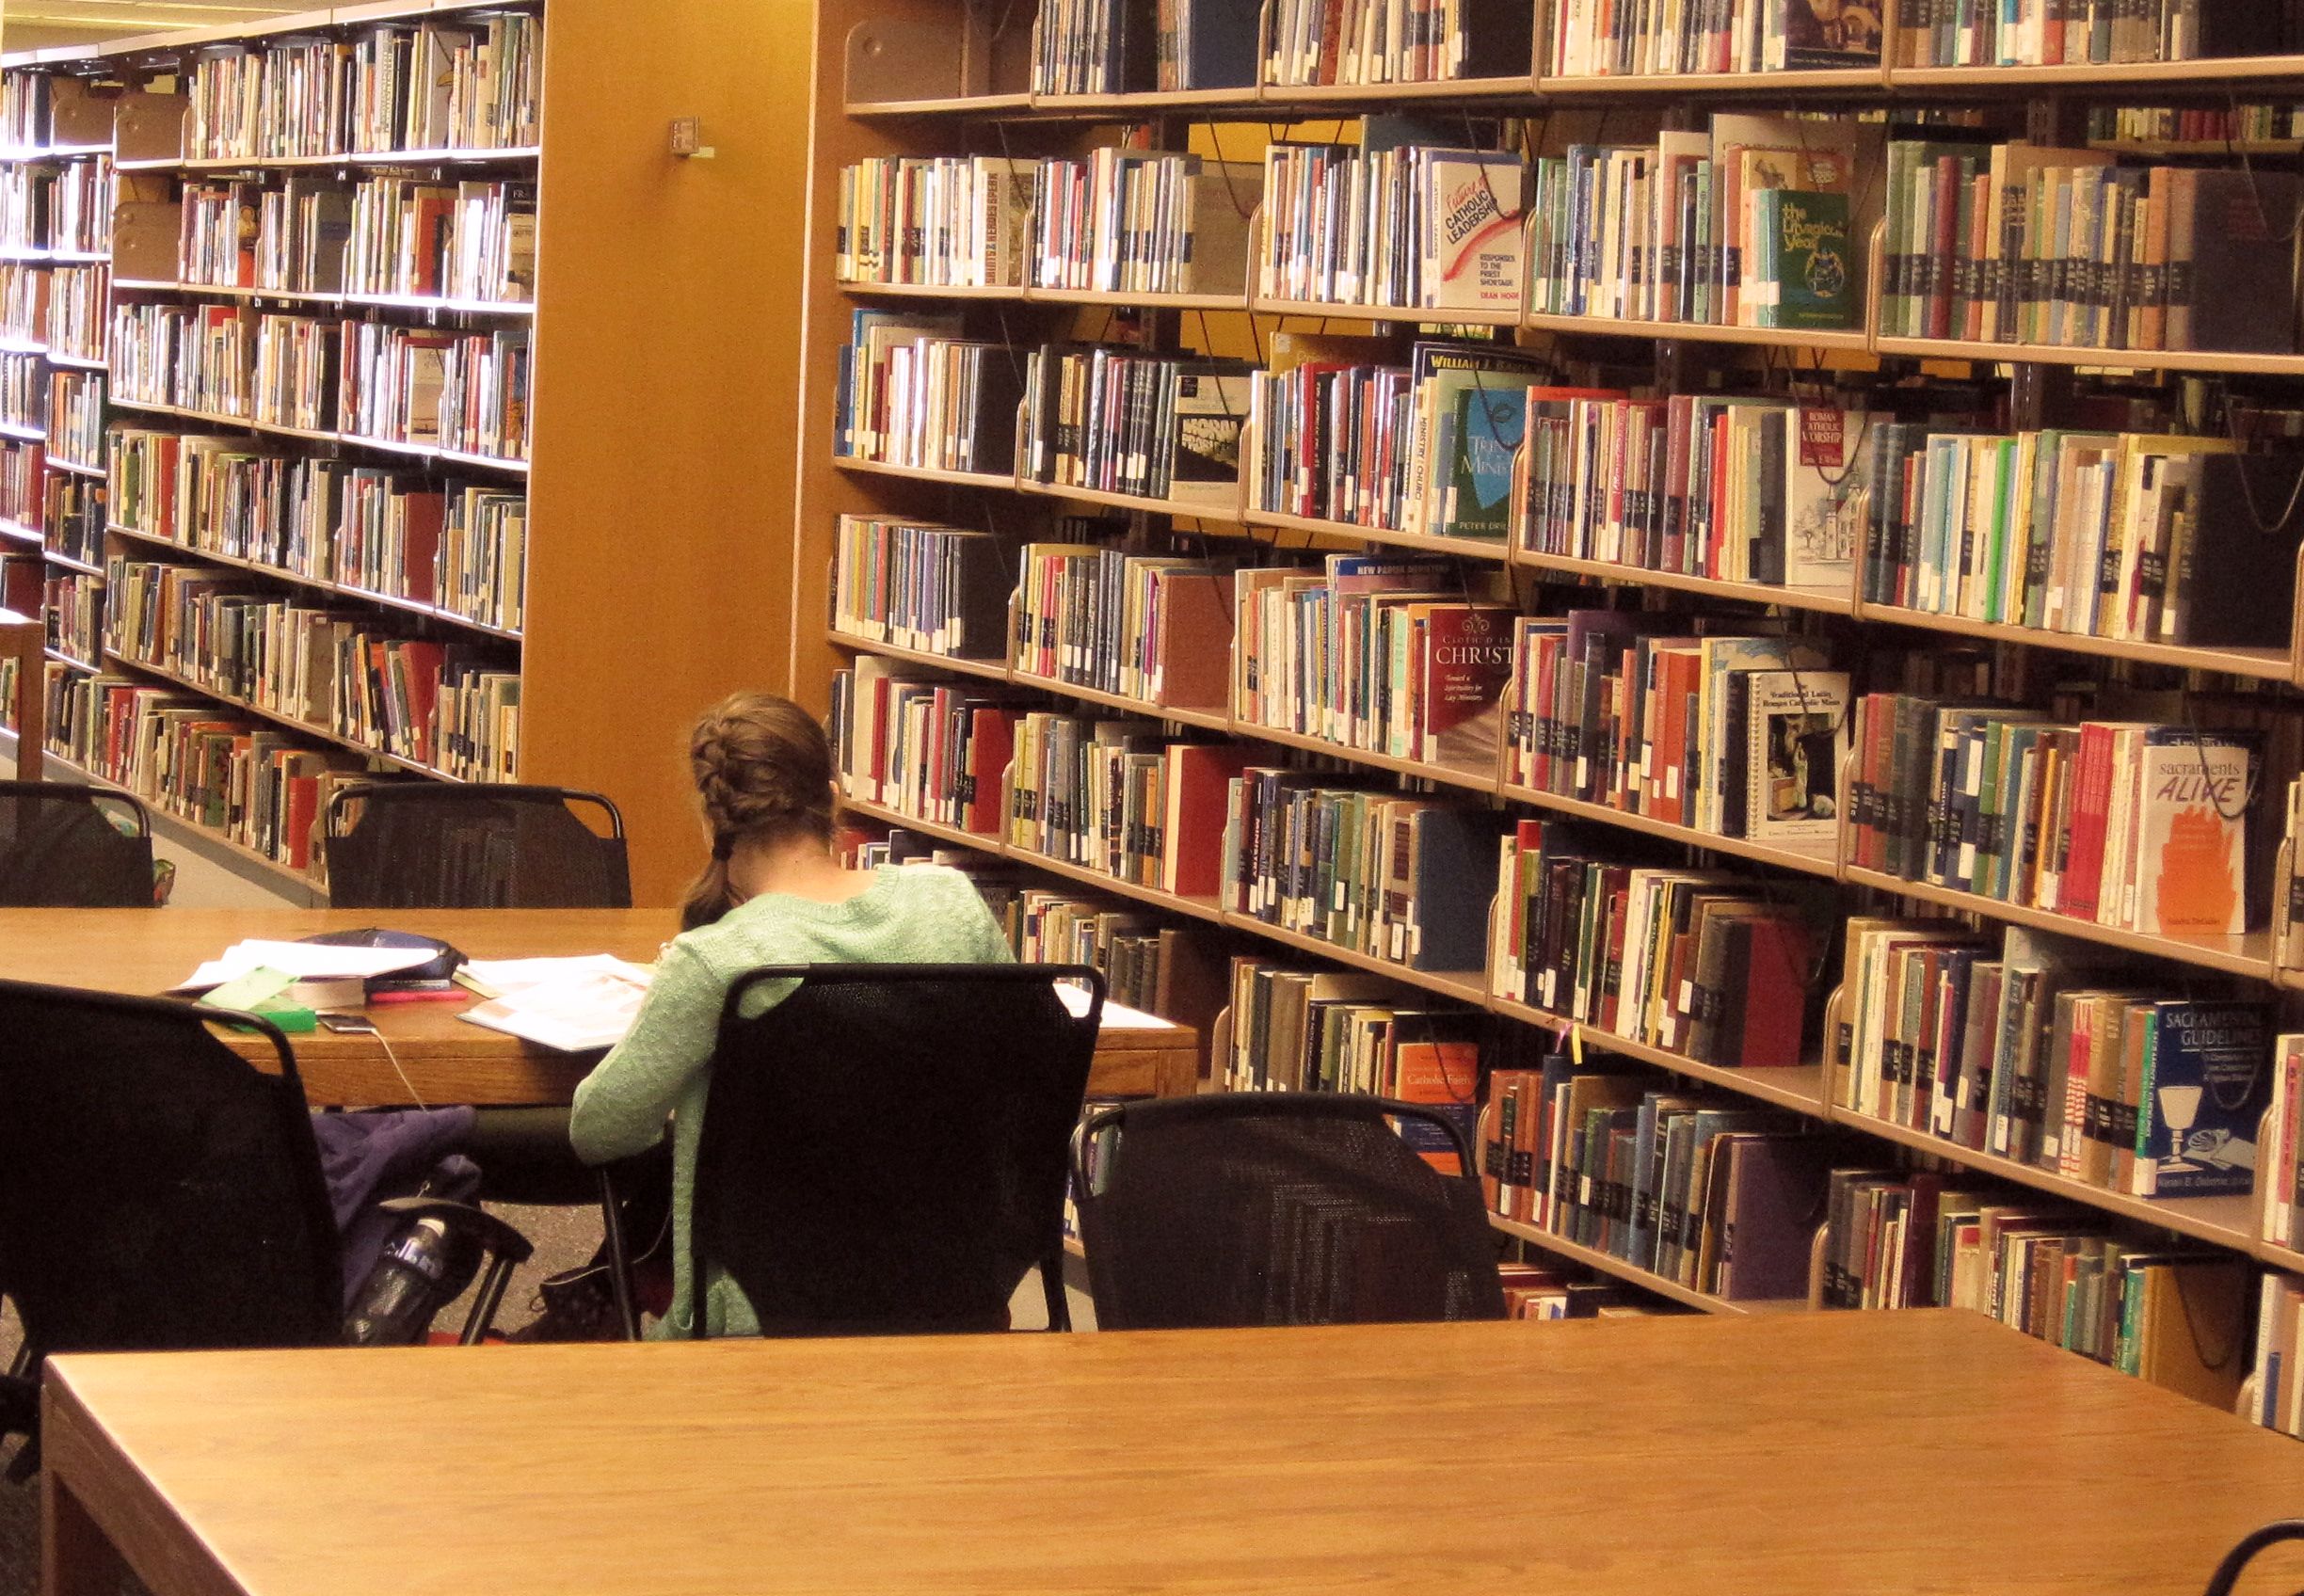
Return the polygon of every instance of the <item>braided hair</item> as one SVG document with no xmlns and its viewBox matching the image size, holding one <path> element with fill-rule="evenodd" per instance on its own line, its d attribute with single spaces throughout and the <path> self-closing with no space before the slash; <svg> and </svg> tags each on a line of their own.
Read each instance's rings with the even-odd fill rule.
<svg viewBox="0 0 2304 1596">
<path fill-rule="evenodd" d="M 705 712 L 693 730 L 689 750 L 692 774 L 712 841 L 712 858 L 689 888 L 682 904 L 683 930 L 715 922 L 741 902 L 730 883 L 728 862 L 740 842 L 776 843 L 798 834 L 830 844 L 836 825 L 833 754 L 823 727 L 794 702 L 773 694 L 748 692 L 731 695 Z"/>
</svg>

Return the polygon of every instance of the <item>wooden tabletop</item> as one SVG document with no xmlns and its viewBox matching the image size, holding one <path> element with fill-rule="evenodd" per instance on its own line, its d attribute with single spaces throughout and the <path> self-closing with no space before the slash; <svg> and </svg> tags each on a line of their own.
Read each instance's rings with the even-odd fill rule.
<svg viewBox="0 0 2304 1596">
<path fill-rule="evenodd" d="M 2219 1555 L 2245 1531 L 2304 1507 L 2304 1447 L 1962 1312 L 1892 1313 L 1344 1329 L 60 1358 L 49 1364 L 45 1455 L 67 1564 L 49 1596 L 92 1594 L 106 1574 L 107 1537 L 158 1596 L 606 1596 L 931 1593 L 1557 1591 L 1582 1596 L 2196 1596 Z M 2304 1559 L 2268 1556 L 2251 1592 L 2296 1589 Z"/>
<path fill-rule="evenodd" d="M 417 911 L 272 909 L 0 909 L 0 977 L 139 995 L 166 992 L 232 943 L 248 938 L 292 940 L 322 933 L 384 925 L 445 940 L 472 958 L 488 959 L 605 953 L 650 964 L 679 926 L 670 909 Z M 565 1104 L 598 1058 L 553 1052 L 459 1019 L 464 1001 L 376 1004 L 368 1013 L 391 1043 L 391 1054 L 373 1037 L 317 1031 L 291 1038 L 309 1098 L 314 1105 L 403 1104 L 413 1095 L 428 1103 Z M 1090 1090 L 1101 1095 L 1166 1094 L 1193 1089 L 1196 1034 L 1188 1027 L 1107 1031 L 1100 1040 Z M 246 1053 L 262 1062 L 270 1050 L 252 1043 Z"/>
</svg>

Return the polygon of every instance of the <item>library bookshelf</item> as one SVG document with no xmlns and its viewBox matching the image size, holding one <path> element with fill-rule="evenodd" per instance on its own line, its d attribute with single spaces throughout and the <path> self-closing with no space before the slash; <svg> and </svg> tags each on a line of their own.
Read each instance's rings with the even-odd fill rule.
<svg viewBox="0 0 2304 1596">
<path fill-rule="evenodd" d="M 254 24 L 123 38 L 101 46 L 19 52 L 0 59 L 7 82 L 50 97 L 55 134 L 0 153 L 0 170 L 101 165 L 120 197 L 106 250 L 27 256 L 19 270 L 104 269 L 110 242 L 121 246 L 89 336 L 74 348 L 11 326 L 8 347 L 107 385 L 101 425 L 111 451 L 123 432 L 172 434 L 307 469 L 393 476 L 418 496 L 451 484 L 518 501 L 523 528 L 516 620 L 364 583 L 329 550 L 294 570 L 232 539 L 169 535 L 104 503 L 120 462 L 24 439 L 50 486 L 43 503 L 7 506 L 11 527 L 43 540 L 59 575 L 103 569 L 56 547 L 54 483 L 83 482 L 84 535 L 113 562 L 163 563 L 274 599 L 346 614 L 380 634 L 435 643 L 518 677 L 518 741 L 495 775 L 605 791 L 625 813 L 636 902 L 670 902 L 694 861 L 683 729 L 717 695 L 783 679 L 792 645 L 784 633 L 782 512 L 792 487 L 785 450 L 798 357 L 784 333 L 799 288 L 799 241 L 771 218 L 801 206 L 802 176 L 783 155 L 806 97 L 801 65 L 781 44 L 806 17 L 796 0 L 744 7 L 671 0 L 638 13 L 614 0 L 513 0 L 508 6 L 410 0 L 315 9 Z M 376 338 L 501 337 L 528 362 L 524 443 L 465 442 L 344 417 L 305 425 L 245 404 L 184 403 L 123 378 L 122 350 L 104 337 L 119 315 L 202 316 L 299 317 Z M 362 278 L 247 277 L 189 268 L 176 224 L 190 195 L 292 206 L 294 194 L 347 203 L 362 184 L 396 181 L 464 199 L 497 184 L 535 214 L 527 284 L 459 293 L 453 282 Z M 243 143 L 200 145 L 195 103 L 205 72 L 290 71 L 291 56 L 479 34 L 507 15 L 528 19 L 536 120 L 526 125 L 358 127 L 348 105 L 337 129 L 259 127 Z M 295 745 L 417 779 L 447 779 L 442 770 L 249 705 L 120 650 L 52 669 L 166 689 L 293 735 Z M 325 899 L 312 876 L 154 805 L 169 836 L 293 898 Z M 712 160 L 673 155 L 666 129 L 691 116 L 711 131 Z M 335 369 L 309 386 L 327 398 Z"/>
<path fill-rule="evenodd" d="M 2165 101 L 2218 105 L 2227 88 L 2304 96 L 2304 57 L 2043 68 L 1918 68 L 1674 75 L 1561 76 L 1548 61 L 1551 14 L 1538 3 L 1528 71 L 1473 82 L 1296 88 L 1267 80 L 1219 91 L 1065 97 L 1033 89 L 1034 8 L 952 8 L 922 0 L 825 0 L 817 9 L 790 676 L 804 702 L 825 703 L 835 671 L 871 655 L 958 680 L 1032 692 L 1040 709 L 1133 712 L 1173 733 L 1256 745 L 1257 761 L 1311 756 L 1372 786 L 1490 806 L 1513 819 L 1558 817 L 1684 849 L 1688 859 L 1768 880 L 1827 885 L 1848 916 L 1880 911 L 1958 918 L 1996 939 L 2005 928 L 2049 931 L 2144 959 L 2170 982 L 2218 981 L 2271 999 L 2304 987 L 2304 962 L 2269 931 L 2211 938 L 2137 934 L 1850 864 L 1846 821 L 1837 844 L 1797 847 L 1751 841 L 1516 784 L 1509 762 L 1434 765 L 1261 726 L 1228 704 L 1160 705 L 1036 676 L 1003 659 L 957 659 L 828 627 L 836 529 L 843 517 L 909 519 L 1047 540 L 1056 515 L 1091 507 L 1232 543 L 1251 565 L 1264 552 L 1388 551 L 1443 556 L 1513 591 L 1570 583 L 1593 596 L 1632 588 L 1775 617 L 1811 634 L 1912 648 L 1961 644 L 2132 672 L 2198 673 L 2269 694 L 2290 713 L 2304 709 L 2304 623 L 2280 646 L 2197 646 L 2028 627 L 1868 601 L 1860 580 L 1789 587 L 1542 552 L 1524 539 L 1456 536 L 1260 510 L 1247 483 L 1224 503 L 1149 500 L 1045 485 L 999 472 L 933 472 L 840 458 L 831 452 L 852 315 L 867 309 L 950 311 L 969 338 L 1016 347 L 1099 337 L 1116 323 L 1142 348 L 1259 355 L 1271 331 L 1310 328 L 1355 335 L 1484 325 L 1576 367 L 1654 368 L 1656 392 L 1678 391 L 1692 372 L 1763 382 L 1835 371 L 1964 378 L 2009 392 L 2010 431 L 2056 424 L 2042 407 L 2078 372 L 2133 373 L 2144 384 L 2206 377 L 2274 382 L 2304 376 L 2304 357 L 2128 350 L 1884 335 L 1876 296 L 1846 330 L 1800 331 L 1503 309 L 1465 314 L 1281 299 L 1243 291 L 1193 296 L 843 281 L 833 266 L 842 170 L 872 157 L 1065 155 L 1135 129 L 1145 150 L 1215 154 L 1218 125 L 1262 122 L 1277 136 L 1326 140 L 1350 112 L 1427 113 L 1472 139 L 1470 118 L 1520 119 L 1533 136 L 1640 139 L 1700 126 L 1702 112 L 1969 108 L 2038 143 L 2094 143 L 2137 158 L 2293 153 L 2296 144 L 2086 140 L 2075 130 L 2088 106 Z M 1223 930 L 1312 966 L 1368 970 L 1588 1050 L 1825 1125 L 1884 1164 L 1911 1156 L 2053 1197 L 2123 1224 L 2280 1269 L 2297 1270 L 2304 1257 L 2263 1239 L 2249 1197 L 2137 1198 L 1842 1107 L 1819 1036 L 1800 1069 L 1728 1067 L 1611 1034 L 1504 996 L 1501 971 L 1417 972 L 1198 899 L 1181 900 L 898 809 L 854 802 L 853 814 Z M 1542 1252 L 1706 1312 L 1781 1311 L 1801 1303 L 1725 1303 L 1530 1225 L 1498 1219 L 1498 1228 Z M 2288 892 L 2285 857 L 2270 881 L 2251 880 L 2269 898 Z M 2255 823 L 2280 831 L 2276 800 Z"/>
</svg>

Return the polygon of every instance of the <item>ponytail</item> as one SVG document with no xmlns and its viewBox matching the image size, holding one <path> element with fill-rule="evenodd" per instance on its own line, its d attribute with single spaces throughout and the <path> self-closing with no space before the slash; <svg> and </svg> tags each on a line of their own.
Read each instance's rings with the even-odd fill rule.
<svg viewBox="0 0 2304 1596">
<path fill-rule="evenodd" d="M 798 833 L 830 844 L 837 820 L 832 753 L 822 726 L 788 699 L 766 694 L 738 694 L 707 711 L 691 735 L 691 769 L 712 840 L 712 857 L 688 888 L 681 904 L 682 931 L 716 922 L 743 902 L 730 879 L 729 860 L 739 841 L 773 842 Z"/>
</svg>

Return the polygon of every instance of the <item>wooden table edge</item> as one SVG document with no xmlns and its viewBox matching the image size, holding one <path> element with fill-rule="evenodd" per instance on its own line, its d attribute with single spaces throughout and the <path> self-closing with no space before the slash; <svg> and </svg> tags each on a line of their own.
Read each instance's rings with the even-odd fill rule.
<svg viewBox="0 0 2304 1596">
<path fill-rule="evenodd" d="M 245 1589 L 221 1568 L 210 1551 L 103 1427 L 94 1420 L 72 1386 L 68 1369 L 47 1368 L 41 1391 L 41 1596 L 120 1596 L 120 1572 L 130 1571 L 148 1589 L 172 1596 L 246 1596 Z"/>
</svg>

